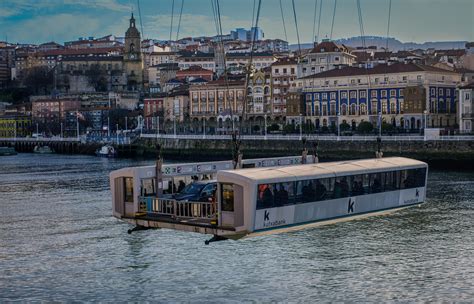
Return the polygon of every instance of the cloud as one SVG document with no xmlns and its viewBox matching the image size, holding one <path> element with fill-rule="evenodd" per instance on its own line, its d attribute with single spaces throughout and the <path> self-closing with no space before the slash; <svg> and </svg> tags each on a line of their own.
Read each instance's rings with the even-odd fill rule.
<svg viewBox="0 0 474 304">
<path fill-rule="evenodd" d="M 9 35 L 16 42 L 35 42 L 40 43 L 53 40 L 58 41 L 66 41 L 75 39 L 80 36 L 90 35 L 90 33 L 95 33 L 100 31 L 101 25 L 98 18 L 90 17 L 92 16 L 73 14 L 58 14 L 54 15 L 34 17 L 21 23 L 21 27 L 11 29 Z"/>
<path fill-rule="evenodd" d="M 123 12 L 132 10 L 132 6 L 128 6 L 120 3 L 116 0 L 63 0 L 63 4 L 75 6 L 83 6 L 89 8 L 101 8 L 110 10 L 115 11 Z"/>
</svg>

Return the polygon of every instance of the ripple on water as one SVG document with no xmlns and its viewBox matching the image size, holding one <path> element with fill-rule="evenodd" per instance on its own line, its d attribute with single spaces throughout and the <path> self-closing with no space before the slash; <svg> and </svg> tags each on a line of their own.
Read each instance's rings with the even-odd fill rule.
<svg viewBox="0 0 474 304">
<path fill-rule="evenodd" d="M 393 214 L 288 233 L 237 241 L 218 242 L 208 246 L 202 245 L 207 236 L 168 230 L 148 230 L 129 235 L 125 231 L 130 227 L 111 217 L 111 210 L 108 174 L 111 170 L 132 165 L 152 164 L 152 161 L 108 160 L 84 156 L 47 156 L 21 154 L 1 159 L 0 184 L 0 301 L 16 300 L 31 301 L 114 301 L 211 302 L 274 301 L 317 302 L 352 301 L 369 302 L 402 301 L 438 302 L 454 300 L 468 302 L 474 298 L 474 228 L 472 224 L 474 213 L 474 173 L 431 172 L 429 176 L 428 202 L 419 208 L 411 208 Z"/>
</svg>

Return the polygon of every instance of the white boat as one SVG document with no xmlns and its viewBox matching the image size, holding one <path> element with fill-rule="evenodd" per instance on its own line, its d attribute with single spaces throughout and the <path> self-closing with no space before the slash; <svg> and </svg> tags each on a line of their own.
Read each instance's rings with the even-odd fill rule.
<svg viewBox="0 0 474 304">
<path fill-rule="evenodd" d="M 115 148 L 111 145 L 104 145 L 106 146 L 102 146 L 100 149 L 96 150 L 96 155 L 100 157 L 103 157 L 112 158 L 117 156 L 117 152 Z"/>
<path fill-rule="evenodd" d="M 42 154 L 51 154 L 56 152 L 53 149 L 46 145 L 47 146 L 42 146 L 36 145 L 34 148 L 33 152 L 35 153 Z"/>
<path fill-rule="evenodd" d="M 0 147 L 0 156 L 6 156 L 15 155 L 18 153 L 16 152 L 14 147 Z"/>
<path fill-rule="evenodd" d="M 112 172 L 110 176 L 113 199 L 114 216 L 140 227 L 165 228 L 210 234 L 215 235 L 211 241 L 226 239 L 236 239 L 266 234 L 297 230 L 318 225 L 385 213 L 420 204 L 425 201 L 428 165 L 426 163 L 411 159 L 398 157 L 372 159 L 322 163 L 300 164 L 290 166 L 266 167 L 232 170 L 217 170 L 217 198 L 215 202 L 184 202 L 152 196 L 143 196 L 142 189 L 153 176 L 154 167 L 128 168 Z"/>
</svg>

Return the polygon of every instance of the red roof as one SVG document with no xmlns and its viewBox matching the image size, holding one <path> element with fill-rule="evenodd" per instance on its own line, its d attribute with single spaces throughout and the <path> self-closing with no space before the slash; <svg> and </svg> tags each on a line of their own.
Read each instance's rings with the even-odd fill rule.
<svg viewBox="0 0 474 304">
<path fill-rule="evenodd" d="M 333 52 L 348 52 L 348 48 L 344 45 L 339 45 L 332 41 L 323 41 L 322 43 L 316 44 L 310 52 L 310 53 L 314 53 Z"/>
</svg>

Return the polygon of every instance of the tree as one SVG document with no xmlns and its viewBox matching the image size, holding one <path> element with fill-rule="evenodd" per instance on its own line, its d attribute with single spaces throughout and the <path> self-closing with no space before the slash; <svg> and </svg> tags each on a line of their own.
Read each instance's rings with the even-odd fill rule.
<svg viewBox="0 0 474 304">
<path fill-rule="evenodd" d="M 53 72 L 49 71 L 47 67 L 39 66 L 37 67 L 30 68 L 27 72 L 23 82 L 24 85 L 32 90 L 36 95 L 43 94 L 48 94 L 53 86 Z"/>
<path fill-rule="evenodd" d="M 275 131 L 279 131 L 280 129 L 279 125 L 275 123 L 271 124 L 271 125 L 267 127 L 267 131 L 270 132 Z"/>
<path fill-rule="evenodd" d="M 342 132 L 349 131 L 351 127 L 347 122 L 344 122 L 340 124 L 340 131 Z"/>
<path fill-rule="evenodd" d="M 101 69 L 99 65 L 92 65 L 85 73 L 88 78 L 89 84 L 94 87 L 94 89 L 98 92 L 104 92 L 108 90 L 108 84 L 105 71 Z"/>
<path fill-rule="evenodd" d="M 390 133 L 394 131 L 395 129 L 395 127 L 391 124 L 390 123 L 382 122 L 382 132 L 386 133 Z"/>
<path fill-rule="evenodd" d="M 296 129 L 294 124 L 285 124 L 283 128 L 283 132 L 286 134 L 291 133 L 296 133 Z"/>
<path fill-rule="evenodd" d="M 364 121 L 362 122 L 360 122 L 357 128 L 357 131 L 360 133 L 364 134 L 371 133 L 373 130 L 373 126 L 370 122 Z"/>
</svg>

